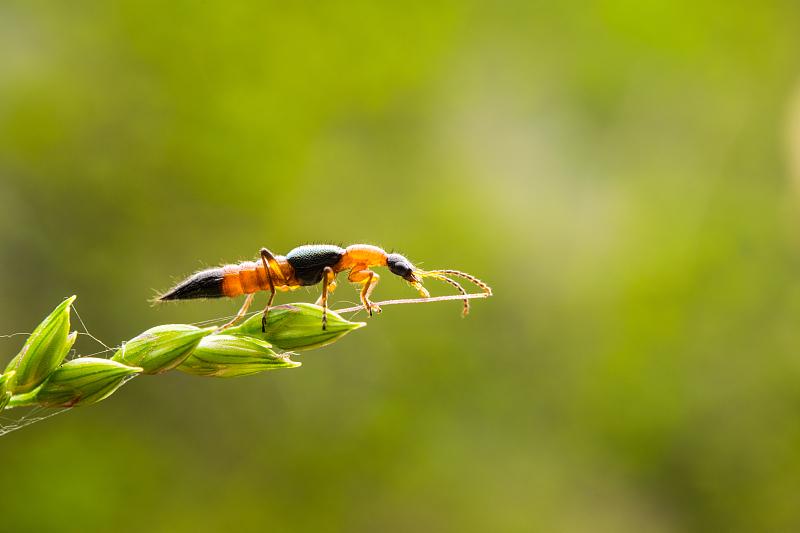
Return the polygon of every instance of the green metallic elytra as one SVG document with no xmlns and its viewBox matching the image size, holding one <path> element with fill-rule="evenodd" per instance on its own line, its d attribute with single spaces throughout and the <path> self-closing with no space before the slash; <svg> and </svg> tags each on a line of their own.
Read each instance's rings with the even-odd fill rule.
<svg viewBox="0 0 800 533">
<path fill-rule="evenodd" d="M 346 251 L 342 248 L 336 245 L 317 244 L 313 245 L 305 245 L 294 248 L 285 256 L 287 260 L 294 268 L 307 268 L 321 265 L 326 266 L 330 266 L 339 260 Z"/>
<path fill-rule="evenodd" d="M 285 257 L 294 270 L 296 278 L 300 281 L 302 286 L 310 286 L 319 283 L 322 279 L 324 267 L 333 267 L 342 257 L 346 250 L 334 245 L 321 245 L 306 245 L 294 248 Z"/>
</svg>

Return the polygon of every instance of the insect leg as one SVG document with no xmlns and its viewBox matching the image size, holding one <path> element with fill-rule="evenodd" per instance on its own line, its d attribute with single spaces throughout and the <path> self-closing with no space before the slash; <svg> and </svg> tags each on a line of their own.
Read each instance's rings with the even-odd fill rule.
<svg viewBox="0 0 800 533">
<path fill-rule="evenodd" d="M 274 255 L 270 251 L 263 247 L 260 252 L 261 257 L 268 272 L 271 270 L 273 275 L 276 277 L 276 282 L 281 285 L 286 285 L 287 281 L 284 276 L 282 271 Z M 270 267 L 266 267 L 268 263 Z"/>
<path fill-rule="evenodd" d="M 247 297 L 244 304 L 235 318 L 230 322 L 219 328 L 217 331 L 221 331 L 231 327 L 239 320 L 244 317 L 248 308 L 254 297 L 254 293 L 250 293 Z"/>
<path fill-rule="evenodd" d="M 364 285 L 360 295 L 362 303 L 372 317 L 373 311 L 380 313 L 381 309 L 375 304 L 369 301 L 369 296 L 377 283 L 380 277 L 374 272 L 364 268 L 363 266 L 355 266 L 350 272 L 348 279 L 352 282 L 363 283 Z"/>
<path fill-rule="evenodd" d="M 323 309 L 322 326 L 323 332 L 326 328 L 327 318 L 327 299 L 329 290 L 332 291 L 335 286 L 335 282 L 333 282 L 335 275 L 333 269 L 329 267 L 323 268 L 322 293 L 318 304 L 319 306 L 320 299 Z"/>
<path fill-rule="evenodd" d="M 329 293 L 333 292 L 336 289 L 337 285 L 335 279 L 328 283 L 328 288 L 327 288 Z M 320 295 L 320 297 L 316 300 L 315 305 L 321 306 L 323 301 L 322 295 Z"/>
<path fill-rule="evenodd" d="M 461 294 L 466 295 L 465 290 L 458 283 L 451 279 L 445 276 L 438 274 L 431 274 L 431 276 L 446 282 L 454 286 Z M 469 311 L 469 300 L 465 298 L 464 301 L 464 307 L 462 312 L 462 316 L 466 316 Z"/>
<path fill-rule="evenodd" d="M 274 256 L 265 248 L 261 248 L 261 256 L 265 269 L 271 293 L 270 298 L 263 313 L 262 320 L 262 333 L 265 332 L 267 315 L 273 301 L 276 292 L 270 267 L 274 263 L 276 271 L 280 273 L 280 270 Z"/>
</svg>

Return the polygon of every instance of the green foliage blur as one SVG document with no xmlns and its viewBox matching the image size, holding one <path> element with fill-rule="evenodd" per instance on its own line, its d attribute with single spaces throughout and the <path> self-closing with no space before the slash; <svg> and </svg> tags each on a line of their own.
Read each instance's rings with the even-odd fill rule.
<svg viewBox="0 0 800 533">
<path fill-rule="evenodd" d="M 472 313 L 462 320 L 459 301 L 391 307 L 331 346 L 292 356 L 304 366 L 225 381 L 176 373 L 137 378 L 106 399 L 1 437 L 0 529 L 4 531 L 627 532 L 800 531 L 800 25 L 800 4 L 793 2 L 602 0 L 594 2 L 452 1 L 197 2 L 4 0 L 0 5 L 0 334 L 29 333 L 66 296 L 78 294 L 75 309 L 90 333 L 112 347 L 158 324 L 196 322 L 236 314 L 241 300 L 151 306 L 149 299 L 200 267 L 254 258 L 262 245 L 281 255 L 306 242 L 369 243 L 402 252 L 422 267 L 468 271 L 493 287 L 495 297 L 473 301 Z M 416 296 L 407 284 L 381 268 L 375 300 Z M 0 337 L 0 366 L 19 352 L 25 336 Z M 341 275 L 333 309 L 357 303 L 357 292 Z M 316 300 L 319 288 L 278 295 L 276 304 Z M 74 348 L 87 357 L 104 348 L 83 334 Z M 452 294 L 452 287 L 435 280 L 425 283 L 433 295 Z"/>
</svg>

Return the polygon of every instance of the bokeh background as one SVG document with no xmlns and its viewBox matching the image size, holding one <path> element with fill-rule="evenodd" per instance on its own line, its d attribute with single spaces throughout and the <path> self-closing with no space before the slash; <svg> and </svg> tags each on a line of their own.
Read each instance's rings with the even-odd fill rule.
<svg viewBox="0 0 800 533">
<path fill-rule="evenodd" d="M 528 531 L 557 532 L 799 531 L 800 519 L 800 6 L 796 2 L 601 0 L 592 2 L 452 1 L 201 2 L 4 0 L 0 5 L 0 334 L 29 332 L 65 297 L 77 293 L 76 309 L 91 334 L 114 346 L 157 324 L 195 322 L 235 314 L 241 300 L 152 307 L 148 299 L 199 267 L 252 258 L 263 245 L 280 254 L 306 242 L 371 243 L 403 252 L 424 268 L 462 269 L 488 282 L 496 292 L 462 320 L 459 302 L 394 306 L 333 345 L 296 356 L 304 366 L 231 380 L 192 377 L 178 372 L 136 379 L 98 405 L 65 413 L 1 437 L 0 528 L 5 531 Z M 375 298 L 414 297 L 414 290 L 384 271 Z M 0 337 L 0 365 L 17 353 L 25 336 Z M 358 300 L 356 290 L 344 282 L 333 299 L 340 308 Z M 278 295 L 278 303 L 316 300 L 317 290 Z M 103 347 L 82 335 L 76 352 L 88 356 Z M 434 294 L 451 294 L 450 286 L 429 282 Z"/>
</svg>

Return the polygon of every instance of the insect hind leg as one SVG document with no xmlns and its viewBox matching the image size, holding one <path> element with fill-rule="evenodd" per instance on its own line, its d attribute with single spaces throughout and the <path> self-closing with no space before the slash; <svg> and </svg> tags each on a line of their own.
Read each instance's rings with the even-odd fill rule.
<svg viewBox="0 0 800 533">
<path fill-rule="evenodd" d="M 266 248 L 262 248 L 260 252 L 261 258 L 265 268 L 265 272 L 269 283 L 270 293 L 271 291 L 270 298 L 264 310 L 262 317 L 262 333 L 266 332 L 266 326 L 267 316 L 274 299 L 276 291 L 272 276 L 271 266 L 279 277 L 279 280 L 285 284 L 285 280 L 275 257 Z"/>
<path fill-rule="evenodd" d="M 222 331 L 231 327 L 242 318 L 244 317 L 246 313 L 248 308 L 254 297 L 254 293 L 250 293 L 247 297 L 242 307 L 237 315 L 233 320 L 226 324 L 220 327 L 217 331 Z"/>
</svg>

